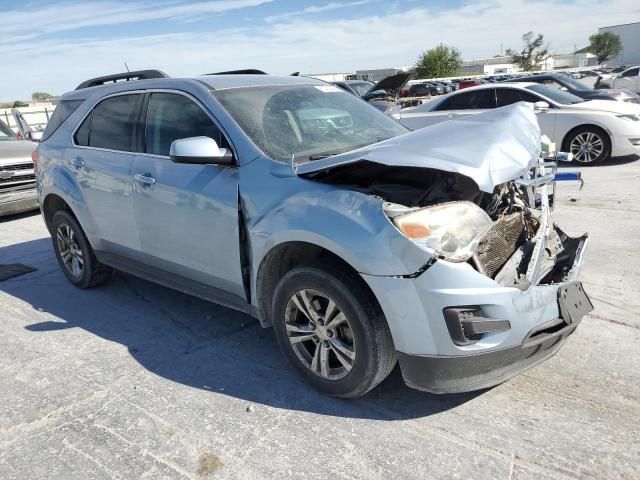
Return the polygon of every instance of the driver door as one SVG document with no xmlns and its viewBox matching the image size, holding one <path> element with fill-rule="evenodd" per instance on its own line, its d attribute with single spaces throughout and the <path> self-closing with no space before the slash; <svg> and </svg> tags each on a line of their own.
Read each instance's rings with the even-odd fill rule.
<svg viewBox="0 0 640 480">
<path fill-rule="evenodd" d="M 211 117 L 194 98 L 182 93 L 163 92 L 149 93 L 145 129 L 144 154 L 138 155 L 132 169 L 134 181 L 134 208 L 139 236 L 145 263 L 171 276 L 174 283 L 183 279 L 218 290 L 213 294 L 229 294 L 246 299 L 242 280 L 239 241 L 238 206 L 238 174 L 237 167 L 173 163 L 169 157 L 169 149 L 174 140 L 205 135 L 214 139 L 219 146 L 229 147 L 228 143 Z"/>
</svg>

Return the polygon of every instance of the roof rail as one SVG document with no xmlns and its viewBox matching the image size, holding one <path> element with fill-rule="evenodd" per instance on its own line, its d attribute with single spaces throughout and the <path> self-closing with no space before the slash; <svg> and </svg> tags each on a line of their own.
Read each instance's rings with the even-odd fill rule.
<svg viewBox="0 0 640 480">
<path fill-rule="evenodd" d="M 239 70 L 235 70 L 219 72 L 204 74 L 205 75 L 223 75 L 244 74 L 248 74 L 267 75 L 267 73 L 261 70 L 255 69 L 243 69 Z"/>
<path fill-rule="evenodd" d="M 120 81 L 126 81 L 150 79 L 163 78 L 170 78 L 167 74 L 159 70 L 141 70 L 137 71 L 126 72 L 93 78 L 85 81 L 76 87 L 76 90 L 103 85 L 109 83 L 114 83 Z"/>
</svg>

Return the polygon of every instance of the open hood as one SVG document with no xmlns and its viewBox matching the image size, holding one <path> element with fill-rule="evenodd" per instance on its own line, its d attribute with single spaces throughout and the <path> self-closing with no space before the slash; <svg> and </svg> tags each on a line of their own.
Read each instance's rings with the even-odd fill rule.
<svg viewBox="0 0 640 480">
<path fill-rule="evenodd" d="M 491 193 L 497 185 L 519 177 L 526 172 L 531 161 L 539 157 L 541 149 L 541 135 L 532 104 L 522 102 L 505 107 L 437 124 L 355 150 L 330 157 L 297 165 L 296 173 L 301 176 L 311 176 L 315 173 L 328 171 L 337 167 L 367 161 L 385 165 L 428 168 L 462 174 L 473 179 L 481 190 Z"/>
<path fill-rule="evenodd" d="M 412 74 L 411 72 L 401 72 L 387 77 L 386 77 L 372 86 L 363 97 L 365 97 L 375 91 L 383 90 L 393 94 L 398 91 L 407 83 L 410 78 Z"/>
</svg>

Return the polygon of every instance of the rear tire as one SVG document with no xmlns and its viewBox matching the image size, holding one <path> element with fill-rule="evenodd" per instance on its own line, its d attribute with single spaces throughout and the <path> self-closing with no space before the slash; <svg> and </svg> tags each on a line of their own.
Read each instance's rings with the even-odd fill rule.
<svg viewBox="0 0 640 480">
<path fill-rule="evenodd" d="M 587 165 L 591 165 L 599 163 L 610 158 L 611 152 L 611 142 L 609 136 L 602 129 L 592 126 L 583 126 L 575 129 L 568 133 L 563 143 L 563 151 L 572 153 L 574 158 L 573 161 L 578 164 Z"/>
<path fill-rule="evenodd" d="M 396 365 L 396 354 L 389 328 L 377 301 L 364 286 L 362 280 L 339 264 L 331 262 L 312 266 L 297 267 L 287 273 L 280 281 L 275 290 L 272 311 L 272 317 L 276 339 L 286 358 L 308 383 L 327 395 L 343 398 L 354 398 L 364 395 L 385 379 Z"/>
<path fill-rule="evenodd" d="M 82 229 L 74 217 L 66 211 L 59 211 L 54 214 L 51 224 L 52 239 L 54 251 L 59 264 L 63 272 L 69 281 L 77 287 L 82 289 L 95 287 L 104 283 L 108 280 L 112 272 L 111 268 L 98 261 Z"/>
</svg>

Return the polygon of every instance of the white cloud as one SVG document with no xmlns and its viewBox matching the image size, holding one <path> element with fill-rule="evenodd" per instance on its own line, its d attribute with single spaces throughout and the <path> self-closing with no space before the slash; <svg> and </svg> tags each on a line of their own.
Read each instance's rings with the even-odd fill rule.
<svg viewBox="0 0 640 480">
<path fill-rule="evenodd" d="M 55 3 L 39 9 L 3 12 L 0 27 L 0 46 L 39 37 L 48 34 L 64 32 L 83 28 L 144 22 L 169 19 L 195 19 L 203 15 L 218 14 L 268 3 L 275 0 L 218 0 L 194 2 L 188 4 L 172 2 L 153 3 L 148 1 L 138 2 L 108 1 L 95 1 L 76 3 Z"/>
<path fill-rule="evenodd" d="M 296 17 L 291 21 L 258 24 L 253 29 L 230 29 L 205 33 L 181 33 L 164 35 L 136 36 L 132 29 L 131 37 L 103 41 L 95 39 L 57 41 L 42 39 L 11 46 L 0 46 L 0 99 L 5 100 L 28 97 L 34 90 L 60 93 L 71 89 L 86 78 L 122 71 L 125 59 L 132 69 L 159 68 L 174 76 L 190 76 L 206 72 L 243 68 L 258 68 L 272 72 L 289 73 L 296 70 L 305 73 L 351 71 L 356 69 L 411 65 L 420 52 L 441 42 L 458 46 L 466 59 L 485 57 L 498 53 L 502 42 L 505 48 L 519 46 L 521 35 L 530 30 L 543 33 L 553 52 L 568 52 L 575 45 L 584 47 L 590 34 L 596 32 L 598 27 L 628 22 L 640 17 L 640 6 L 636 0 L 611 0 L 605 3 L 588 0 L 578 0 L 570 4 L 546 0 L 486 0 L 479 3 L 445 11 L 419 7 L 407 11 L 388 14 L 374 14 L 359 19 L 319 21 L 308 16 Z"/>
<path fill-rule="evenodd" d="M 288 12 L 281 14 L 269 16 L 264 19 L 268 22 L 274 22 L 276 21 L 303 15 L 319 13 L 353 7 L 363 5 L 371 2 L 371 0 L 357 0 L 359 1 L 345 2 L 331 2 L 323 5 L 307 7 L 301 10 Z"/>
</svg>

